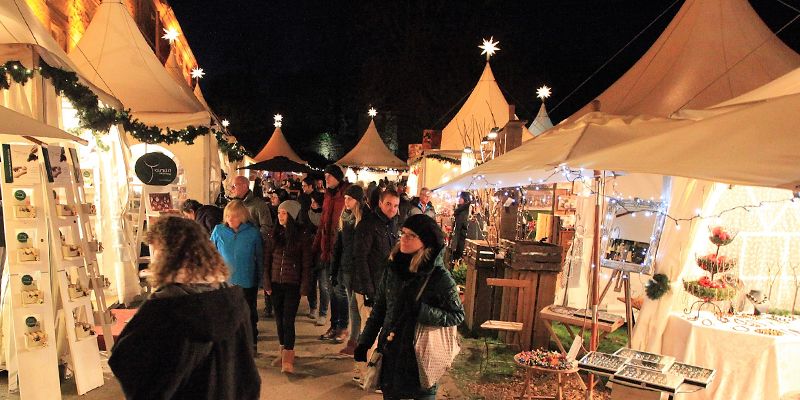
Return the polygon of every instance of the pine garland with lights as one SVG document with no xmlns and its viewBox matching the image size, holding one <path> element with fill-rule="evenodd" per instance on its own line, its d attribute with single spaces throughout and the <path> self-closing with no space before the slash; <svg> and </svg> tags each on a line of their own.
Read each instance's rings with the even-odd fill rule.
<svg viewBox="0 0 800 400">
<path fill-rule="evenodd" d="M 670 281 L 667 275 L 658 273 L 654 275 L 646 284 L 646 293 L 648 298 L 652 300 L 657 300 L 667 293 L 671 290 L 671 286 Z"/>
<path fill-rule="evenodd" d="M 9 61 L 0 66 L 0 89 L 9 89 L 11 81 L 24 85 L 32 78 L 35 72 L 39 72 L 42 77 L 50 81 L 57 92 L 67 98 L 76 110 L 81 129 L 89 129 L 95 134 L 99 132 L 107 134 L 113 124 L 121 124 L 128 133 L 139 141 L 150 144 L 156 144 L 160 143 L 171 144 L 182 142 L 192 145 L 196 138 L 213 132 L 218 143 L 219 149 L 227 156 L 230 161 L 241 161 L 247 153 L 245 149 L 237 143 L 228 143 L 223 133 L 207 127 L 199 127 L 189 126 L 181 130 L 164 129 L 154 126 L 149 126 L 134 118 L 129 109 L 120 111 L 110 107 L 101 107 L 98 96 L 91 91 L 88 87 L 80 83 L 76 73 L 53 67 L 42 61 L 36 70 L 26 68 L 20 61 Z"/>
</svg>

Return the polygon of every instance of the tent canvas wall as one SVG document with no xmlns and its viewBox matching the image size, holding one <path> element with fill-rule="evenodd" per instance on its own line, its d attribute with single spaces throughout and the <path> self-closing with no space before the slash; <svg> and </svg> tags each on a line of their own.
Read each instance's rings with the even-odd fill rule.
<svg viewBox="0 0 800 400">
<path fill-rule="evenodd" d="M 359 168 L 390 169 L 407 169 L 407 164 L 395 156 L 388 148 L 380 136 L 373 120 L 372 119 L 364 134 L 354 148 L 335 163 L 344 166 Z"/>
<path fill-rule="evenodd" d="M 282 156 L 301 164 L 306 164 L 306 162 L 300 158 L 292 148 L 284 136 L 280 127 L 276 127 L 267 143 L 265 145 L 253 159 L 256 162 L 265 161 L 280 156 Z"/>
</svg>

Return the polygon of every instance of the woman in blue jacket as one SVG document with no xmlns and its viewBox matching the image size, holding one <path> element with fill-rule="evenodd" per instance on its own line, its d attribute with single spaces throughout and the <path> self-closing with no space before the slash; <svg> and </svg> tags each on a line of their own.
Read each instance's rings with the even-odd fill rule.
<svg viewBox="0 0 800 400">
<path fill-rule="evenodd" d="M 258 317 L 256 309 L 256 302 L 259 283 L 262 279 L 263 263 L 263 246 L 259 229 L 249 221 L 250 217 L 249 213 L 243 202 L 239 200 L 234 200 L 225 207 L 223 214 L 223 223 L 216 226 L 210 236 L 212 241 L 230 269 L 229 284 L 240 286 L 243 290 L 245 298 L 250 308 L 250 317 L 252 325 L 254 348 L 257 342 L 258 331 L 257 326 Z"/>
</svg>

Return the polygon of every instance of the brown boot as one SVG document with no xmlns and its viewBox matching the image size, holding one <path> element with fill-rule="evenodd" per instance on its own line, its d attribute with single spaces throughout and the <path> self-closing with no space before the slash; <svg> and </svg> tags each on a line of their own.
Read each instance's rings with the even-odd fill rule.
<svg viewBox="0 0 800 400">
<path fill-rule="evenodd" d="M 282 357 L 284 349 L 283 346 L 280 346 L 280 350 L 276 359 L 272 361 L 270 365 L 274 367 L 276 367 L 282 364 Z"/>
<path fill-rule="evenodd" d="M 355 340 L 348 340 L 348 341 L 345 347 L 340 350 L 339 353 L 345 355 L 352 356 L 354 355 L 354 351 L 357 344 Z"/>
<path fill-rule="evenodd" d="M 282 364 L 281 373 L 292 374 L 294 373 L 294 361 L 295 355 L 294 350 L 283 350 L 282 355 Z"/>
</svg>

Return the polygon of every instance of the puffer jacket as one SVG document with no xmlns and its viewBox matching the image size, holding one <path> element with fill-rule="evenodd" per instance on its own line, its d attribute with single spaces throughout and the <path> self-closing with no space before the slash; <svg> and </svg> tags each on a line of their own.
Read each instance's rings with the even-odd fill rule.
<svg viewBox="0 0 800 400">
<path fill-rule="evenodd" d="M 264 256 L 265 275 L 263 284 L 266 291 L 272 291 L 272 283 L 289 284 L 295 284 L 300 286 L 300 295 L 305 296 L 309 291 L 312 259 L 312 252 L 308 245 L 310 238 L 301 227 L 298 227 L 297 238 L 288 241 L 285 236 L 285 230 L 282 226 L 278 225 L 268 239 L 265 247 Z"/>
<path fill-rule="evenodd" d="M 332 265 L 332 272 L 331 276 L 335 277 L 341 282 L 344 275 L 351 275 L 353 270 L 353 252 L 356 234 L 356 224 L 355 217 L 351 211 L 345 210 L 342 214 L 343 222 L 342 229 L 338 232 L 336 241 L 334 247 L 334 251 Z M 345 282 L 350 287 L 351 283 Z"/>
<path fill-rule="evenodd" d="M 326 190 L 323 203 L 322 216 L 314 240 L 312 248 L 315 254 L 319 255 L 321 261 L 325 263 L 332 261 L 335 240 L 338 229 L 338 221 L 344 206 L 344 193 L 350 185 L 342 182 L 336 188 Z"/>
<path fill-rule="evenodd" d="M 396 221 L 397 217 L 388 219 L 379 208 L 363 216 L 355 231 L 356 240 L 353 251 L 352 288 L 354 292 L 370 297 L 374 296 L 388 261 L 388 256 L 398 237 Z"/>
<path fill-rule="evenodd" d="M 424 214 L 435 220 L 436 218 L 436 213 L 433 205 L 429 202 L 422 207 L 419 197 L 415 197 L 410 200 L 411 207 L 407 214 L 410 218 L 410 216 L 420 214 Z"/>
<path fill-rule="evenodd" d="M 231 272 L 229 280 L 231 284 L 246 288 L 257 287 L 261 281 L 264 262 L 262 238 L 258 229 L 252 223 L 248 222 L 240 225 L 238 233 L 225 224 L 218 224 L 211 233 L 211 240 L 229 267 Z"/>
<path fill-rule="evenodd" d="M 419 378 L 414 346 L 415 327 L 417 323 L 432 326 L 446 327 L 460 325 L 466 317 L 458 293 L 457 286 L 449 272 L 444 266 L 443 258 L 444 252 L 439 250 L 420 266 L 417 273 L 408 272 L 409 257 L 401 254 L 389 263 L 378 290 L 373 309 L 358 340 L 359 345 L 371 345 L 378 338 L 378 348 L 383 354 L 383 365 L 380 385 L 383 392 L 403 398 L 435 393 L 436 388 L 421 388 Z M 413 301 L 423 284 L 427 276 L 431 276 L 418 302 Z M 390 331 L 395 333 L 394 339 L 388 343 L 386 339 Z"/>
</svg>

